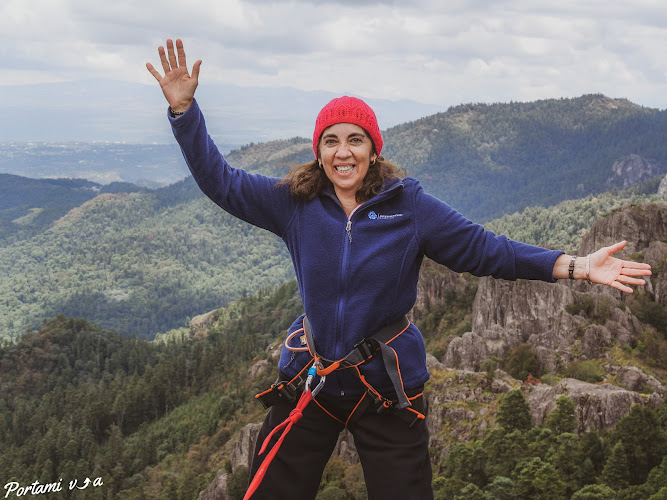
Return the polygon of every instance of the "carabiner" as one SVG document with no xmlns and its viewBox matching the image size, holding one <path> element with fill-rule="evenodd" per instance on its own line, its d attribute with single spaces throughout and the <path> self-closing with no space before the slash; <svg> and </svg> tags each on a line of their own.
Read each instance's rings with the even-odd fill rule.
<svg viewBox="0 0 667 500">
<path fill-rule="evenodd" d="M 313 380 L 317 373 L 317 366 L 323 368 L 322 364 L 318 361 L 317 361 L 309 368 L 307 377 L 304 388 L 304 391 L 308 391 Z M 325 384 L 326 376 L 322 374 L 317 385 L 312 391 L 312 396 L 313 398 L 318 394 Z"/>
</svg>

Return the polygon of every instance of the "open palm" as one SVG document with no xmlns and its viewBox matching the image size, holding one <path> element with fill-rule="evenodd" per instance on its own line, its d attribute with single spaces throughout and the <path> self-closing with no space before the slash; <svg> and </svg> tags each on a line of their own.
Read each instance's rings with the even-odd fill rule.
<svg viewBox="0 0 667 500">
<path fill-rule="evenodd" d="M 627 241 L 623 241 L 607 247 L 602 248 L 590 255 L 590 278 L 592 282 L 608 285 L 627 293 L 632 293 L 632 289 L 624 284 L 637 285 L 645 285 L 644 279 L 635 278 L 638 276 L 651 276 L 651 266 L 647 264 L 631 261 L 619 259 L 611 255 L 626 247 Z"/>
<path fill-rule="evenodd" d="M 186 61 L 186 57 L 182 41 L 178 38 L 175 43 L 176 49 L 175 53 L 173 40 L 167 39 L 167 51 L 162 45 L 158 49 L 159 56 L 164 72 L 164 77 L 159 73 L 151 63 L 146 63 L 147 70 L 156 78 L 169 105 L 173 111 L 180 112 L 187 110 L 192 103 L 194 98 L 194 94 L 198 84 L 199 71 L 201 64 L 201 60 L 196 61 L 193 66 L 191 76 L 188 71 Z"/>
</svg>

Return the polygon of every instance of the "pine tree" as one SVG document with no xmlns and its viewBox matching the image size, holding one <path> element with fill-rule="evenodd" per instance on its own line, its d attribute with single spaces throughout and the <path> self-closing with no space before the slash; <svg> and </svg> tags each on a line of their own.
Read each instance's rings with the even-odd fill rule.
<svg viewBox="0 0 667 500">
<path fill-rule="evenodd" d="M 575 412 L 576 407 L 573 402 L 569 397 L 562 395 L 556 399 L 556 409 L 551 412 L 547 418 L 545 425 L 557 434 L 570 433 L 575 431 L 577 422 Z"/>
<path fill-rule="evenodd" d="M 630 479 L 630 474 L 628 468 L 628 462 L 626 452 L 622 441 L 618 441 L 612 450 L 612 452 L 603 469 L 601 478 L 603 483 L 611 487 L 616 490 L 618 490 L 628 486 Z"/>
<path fill-rule="evenodd" d="M 501 401 L 497 419 L 498 422 L 506 431 L 511 432 L 515 430 L 528 430 L 531 426 L 531 419 L 529 407 L 520 389 L 515 389 L 507 393 Z"/>
<path fill-rule="evenodd" d="M 617 494 L 607 485 L 592 484 L 585 486 L 574 494 L 571 498 L 571 500 L 615 500 Z"/>
<path fill-rule="evenodd" d="M 644 483 L 651 469 L 659 465 L 667 453 L 667 433 L 661 428 L 655 411 L 649 408 L 638 405 L 634 405 L 626 416 L 619 421 L 613 434 L 614 440 L 620 440 L 624 443 L 630 474 L 630 484 L 640 484 Z"/>
</svg>

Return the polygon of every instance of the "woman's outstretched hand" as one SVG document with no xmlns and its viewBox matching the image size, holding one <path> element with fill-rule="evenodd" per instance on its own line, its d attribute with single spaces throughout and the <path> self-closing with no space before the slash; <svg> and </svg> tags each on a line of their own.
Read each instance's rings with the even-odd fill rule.
<svg viewBox="0 0 667 500">
<path fill-rule="evenodd" d="M 164 77 L 159 73 L 151 63 L 146 63 L 146 67 L 159 83 L 164 95 L 172 110 L 176 112 L 184 112 L 189 108 L 193 101 L 195 91 L 197 87 L 201 60 L 197 60 L 192 67 L 192 74 L 190 75 L 187 69 L 186 61 L 186 57 L 182 41 L 178 38 L 175 43 L 176 47 L 176 53 L 174 50 L 174 42 L 169 38 L 166 42 L 167 48 L 166 54 L 164 47 L 160 46 L 158 50 L 162 67 L 164 71 Z"/>
<path fill-rule="evenodd" d="M 632 293 L 634 290 L 625 284 L 634 285 L 644 285 L 645 281 L 636 277 L 639 276 L 651 276 L 651 266 L 648 264 L 618 259 L 611 255 L 623 249 L 627 243 L 625 240 L 608 247 L 604 247 L 591 254 L 590 259 L 590 280 L 593 282 L 607 285 L 627 293 Z"/>
</svg>

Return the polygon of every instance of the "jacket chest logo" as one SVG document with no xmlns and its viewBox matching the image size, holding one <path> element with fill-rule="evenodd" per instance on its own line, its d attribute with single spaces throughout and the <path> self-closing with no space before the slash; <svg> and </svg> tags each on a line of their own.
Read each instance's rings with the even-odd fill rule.
<svg viewBox="0 0 667 500">
<path fill-rule="evenodd" d="M 378 213 L 374 211 L 370 211 L 368 214 L 368 218 L 371 220 L 382 220 L 391 219 L 399 217 L 402 217 L 403 215 L 402 213 L 390 214 L 384 215 L 386 214 L 378 214 Z"/>
</svg>

